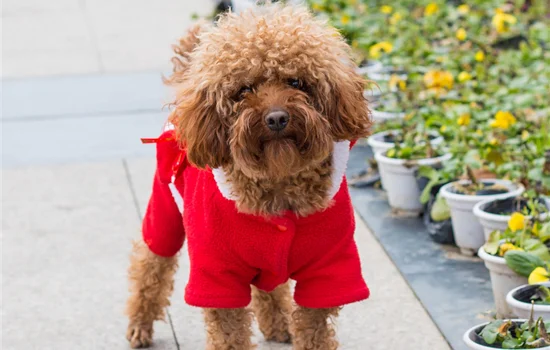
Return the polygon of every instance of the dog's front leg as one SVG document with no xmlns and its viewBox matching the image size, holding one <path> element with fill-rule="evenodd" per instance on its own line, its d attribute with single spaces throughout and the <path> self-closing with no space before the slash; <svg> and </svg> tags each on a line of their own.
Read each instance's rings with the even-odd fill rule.
<svg viewBox="0 0 550 350">
<path fill-rule="evenodd" d="M 222 309 L 205 308 L 204 313 L 207 335 L 207 350 L 247 350 L 252 349 L 251 338 L 252 333 L 251 326 L 252 316 L 250 310 L 244 308 Z"/>
<path fill-rule="evenodd" d="M 339 308 L 325 308 L 315 309 L 302 307 L 298 307 L 292 314 L 293 323 L 294 349 L 299 350 L 334 350 L 338 348 L 338 343 L 335 337 L 334 318 L 338 316 Z"/>
<path fill-rule="evenodd" d="M 132 348 L 143 348 L 151 345 L 153 333 L 153 322 L 156 320 L 163 320 L 165 316 L 164 313 L 165 308 L 170 305 L 169 298 L 173 290 L 174 275 L 177 268 L 177 257 L 171 257 L 167 258 L 158 256 L 151 252 L 146 244 L 142 242 L 135 242 L 133 249 L 129 271 L 130 288 L 131 294 L 127 303 L 127 313 L 129 317 L 129 324 L 126 336 Z"/>
</svg>

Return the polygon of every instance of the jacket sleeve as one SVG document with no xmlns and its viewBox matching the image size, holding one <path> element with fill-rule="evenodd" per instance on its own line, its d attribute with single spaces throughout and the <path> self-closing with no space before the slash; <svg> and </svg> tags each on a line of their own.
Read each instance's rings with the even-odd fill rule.
<svg viewBox="0 0 550 350">
<path fill-rule="evenodd" d="M 154 178 L 152 192 L 142 224 L 142 229 L 143 239 L 151 251 L 157 255 L 165 257 L 170 257 L 176 255 L 182 247 L 185 236 L 182 215 L 172 192 L 173 184 L 174 165 L 181 153 L 175 141 L 168 139 L 166 133 L 156 140 L 157 148 L 157 168 Z"/>
</svg>

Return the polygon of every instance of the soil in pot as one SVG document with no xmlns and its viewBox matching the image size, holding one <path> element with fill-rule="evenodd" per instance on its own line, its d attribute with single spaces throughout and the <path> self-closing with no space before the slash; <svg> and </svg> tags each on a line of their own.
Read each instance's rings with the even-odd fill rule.
<svg viewBox="0 0 550 350">
<path fill-rule="evenodd" d="M 383 141 L 389 143 L 401 142 L 401 135 L 400 135 L 393 133 L 389 133 L 383 136 Z M 428 140 L 431 141 L 437 138 L 438 136 L 432 134 L 428 134 Z"/>
<path fill-rule="evenodd" d="M 527 213 L 527 215 L 531 215 L 532 209 L 529 204 L 529 200 L 525 198 L 519 197 L 509 198 L 504 199 L 496 200 L 492 202 L 483 208 L 485 212 L 498 215 L 510 215 L 515 212 Z M 538 197 L 535 201 L 536 204 L 541 206 L 542 208 L 546 207 L 548 209 L 544 200 Z"/>
<path fill-rule="evenodd" d="M 535 304 L 544 305 L 550 305 L 550 289 L 547 287 L 539 285 L 529 285 L 513 294 L 513 298 L 517 300 L 529 304 L 530 304 L 533 300 Z"/>
<path fill-rule="evenodd" d="M 449 192 L 457 194 L 468 195 L 474 195 L 478 196 L 485 195 L 489 195 L 504 194 L 510 191 L 507 187 L 497 183 L 489 181 L 485 181 L 483 182 L 469 183 L 464 185 L 459 183 L 457 183 L 449 189 Z"/>
</svg>

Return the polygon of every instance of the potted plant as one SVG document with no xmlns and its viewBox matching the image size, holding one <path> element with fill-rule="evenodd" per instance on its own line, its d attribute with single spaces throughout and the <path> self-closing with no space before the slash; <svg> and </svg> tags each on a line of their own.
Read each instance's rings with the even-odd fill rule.
<svg viewBox="0 0 550 350">
<path fill-rule="evenodd" d="M 522 217 L 512 215 L 506 230 L 492 232 L 486 244 L 478 250 L 478 256 L 482 259 L 489 270 L 497 314 L 502 317 L 509 317 L 513 315 L 506 301 L 506 296 L 510 290 L 527 283 L 529 276 L 533 282 L 535 277 L 531 275 L 537 267 L 545 267 L 550 260 L 550 253 L 545 243 L 550 237 L 550 232 L 545 232 L 549 229 L 547 223 L 531 222 Z"/>
<path fill-rule="evenodd" d="M 472 327 L 463 335 L 463 340 L 470 349 L 480 350 L 501 349 L 550 349 L 550 339 L 547 330 L 550 325 L 550 322 L 545 322 L 543 318 L 538 318 L 535 322 L 531 317 L 529 320 L 522 319 L 497 320 Z"/>
<path fill-rule="evenodd" d="M 473 213 L 473 207 L 479 202 L 486 199 L 496 199 L 516 196 L 522 193 L 524 189 L 523 185 L 513 183 L 507 180 L 489 179 L 485 179 L 479 180 L 475 178 L 471 169 L 466 167 L 469 180 L 463 180 L 452 182 L 442 187 L 440 193 L 446 199 L 451 211 L 453 229 L 455 237 L 455 241 L 462 254 L 467 255 L 474 255 L 477 250 L 484 244 L 485 240 L 483 228 Z"/>
<path fill-rule="evenodd" d="M 393 208 L 410 215 L 417 215 L 422 212 L 423 206 L 419 199 L 421 193 L 416 179 L 415 174 L 419 166 L 436 166 L 450 159 L 451 155 L 439 147 L 434 147 L 427 141 L 415 142 L 414 135 L 404 135 L 404 139 L 402 143 L 395 143 L 394 146 L 385 152 L 375 153 L 375 160 L 377 161 L 382 183 L 387 192 L 389 204 Z"/>
<path fill-rule="evenodd" d="M 500 199 L 491 199 L 482 201 L 476 204 L 473 209 L 474 214 L 478 219 L 483 228 L 486 240 L 494 230 L 505 230 L 511 217 L 514 212 L 519 212 L 528 219 L 535 217 L 545 218 L 550 207 L 550 202 L 538 196 L 530 197 L 522 195 L 523 196 L 512 197 Z"/>
<path fill-rule="evenodd" d="M 371 146 L 373 153 L 383 152 L 386 151 L 394 146 L 395 142 L 402 142 L 402 131 L 394 129 L 380 132 L 372 135 L 368 138 L 368 145 Z M 437 132 L 433 131 L 422 132 L 418 131 L 420 132 L 415 132 L 414 138 L 416 142 L 420 142 L 424 141 L 423 138 L 428 138 L 432 146 L 436 147 L 442 144 L 444 140 Z"/>
<path fill-rule="evenodd" d="M 528 318 L 532 309 L 535 318 L 542 317 L 545 319 L 550 319 L 550 282 L 544 282 L 539 284 L 529 284 L 520 286 L 512 290 L 507 294 L 506 299 L 507 302 L 514 315 L 515 315 L 519 318 Z M 546 276 L 548 276 L 547 270 L 546 272 Z"/>
<path fill-rule="evenodd" d="M 375 107 L 371 109 L 372 117 L 375 122 L 382 122 L 387 120 L 396 119 L 403 119 L 406 115 L 404 111 L 403 94 L 391 93 L 390 94 L 386 94 L 381 97 L 380 98 L 379 102 Z"/>
</svg>

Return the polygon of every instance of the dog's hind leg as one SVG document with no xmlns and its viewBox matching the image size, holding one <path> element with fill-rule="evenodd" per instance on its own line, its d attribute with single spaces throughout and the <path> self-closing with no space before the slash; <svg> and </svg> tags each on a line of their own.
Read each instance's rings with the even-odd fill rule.
<svg viewBox="0 0 550 350">
<path fill-rule="evenodd" d="M 294 350 L 334 350 L 338 348 L 338 343 L 336 339 L 336 333 L 334 327 L 334 318 L 338 316 L 339 308 L 323 308 L 315 309 L 302 307 L 298 307 L 292 314 L 294 342 Z"/>
<path fill-rule="evenodd" d="M 153 322 L 156 320 L 163 320 L 165 316 L 165 308 L 170 305 L 169 298 L 173 290 L 174 275 L 177 268 L 177 257 L 165 258 L 154 254 L 143 241 L 134 243 L 129 272 L 130 290 L 131 294 L 128 300 L 126 312 L 129 317 L 129 324 L 126 336 L 132 348 L 142 348 L 150 346 L 152 342 L 153 330 Z"/>
<path fill-rule="evenodd" d="M 251 329 L 252 316 L 250 310 L 243 308 L 236 308 L 220 309 L 207 308 L 203 309 L 207 334 L 207 350 L 248 350 L 253 349 L 251 341 L 252 330 Z"/>
<path fill-rule="evenodd" d="M 252 289 L 252 307 L 260 328 L 266 340 L 287 343 L 291 341 L 291 338 L 289 330 L 290 316 L 292 310 L 292 306 L 289 283 L 288 282 L 279 286 L 269 293 L 260 290 L 254 287 Z"/>
</svg>

